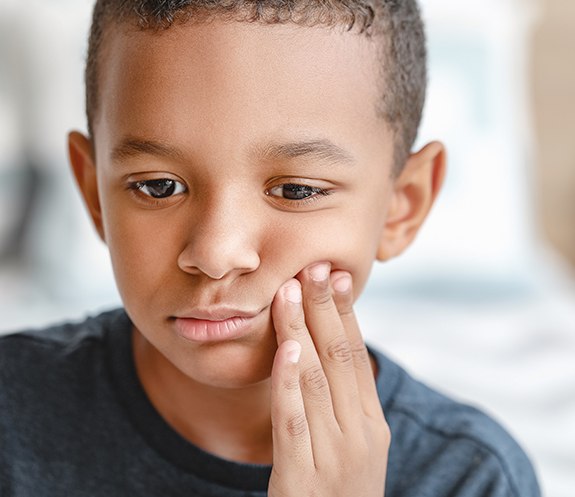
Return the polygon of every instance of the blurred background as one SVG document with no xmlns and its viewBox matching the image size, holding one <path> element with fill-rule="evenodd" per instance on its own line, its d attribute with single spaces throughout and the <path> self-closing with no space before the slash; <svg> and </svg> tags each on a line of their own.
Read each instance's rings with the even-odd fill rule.
<svg viewBox="0 0 575 497">
<path fill-rule="evenodd" d="M 442 391 L 488 411 L 516 437 L 532 458 L 547 497 L 573 497 L 575 490 L 575 142 L 573 119 L 575 112 L 575 1 L 559 0 L 423 0 L 422 7 L 427 24 L 430 58 L 430 85 L 419 145 L 436 138 L 445 142 L 449 152 L 449 174 L 439 201 L 413 247 L 402 258 L 374 268 L 373 278 L 357 307 L 365 336 L 418 377 Z M 92 0 L 0 0 L 0 333 L 81 317 L 119 305 L 107 253 L 88 221 L 67 164 L 66 133 L 73 128 L 85 130 L 83 68 Z"/>
</svg>

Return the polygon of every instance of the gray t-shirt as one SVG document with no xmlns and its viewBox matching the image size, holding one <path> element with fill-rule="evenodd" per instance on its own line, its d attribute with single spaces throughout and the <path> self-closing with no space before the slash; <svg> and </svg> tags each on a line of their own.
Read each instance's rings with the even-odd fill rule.
<svg viewBox="0 0 575 497">
<path fill-rule="evenodd" d="M 163 419 L 149 401 L 139 382 L 134 366 L 131 347 L 131 323 L 124 310 L 118 309 L 76 324 L 67 324 L 43 330 L 14 334 L 0 338 L 0 497 L 108 497 L 112 496 L 211 497 L 265 496 L 271 466 L 244 464 L 224 460 L 201 450 L 180 437 Z M 476 409 L 456 403 L 422 385 L 380 353 L 371 349 L 379 367 L 377 385 L 382 405 L 392 432 L 386 491 L 386 497 L 535 497 L 540 495 L 532 467 L 521 449 L 500 426 Z"/>
</svg>

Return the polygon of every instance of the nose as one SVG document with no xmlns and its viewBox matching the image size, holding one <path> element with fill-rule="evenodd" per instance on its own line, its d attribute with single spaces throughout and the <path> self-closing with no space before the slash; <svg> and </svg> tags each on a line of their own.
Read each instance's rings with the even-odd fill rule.
<svg viewBox="0 0 575 497">
<path fill-rule="evenodd" d="M 233 199 L 221 200 L 214 199 L 193 216 L 186 245 L 180 253 L 178 259 L 178 265 L 182 270 L 191 274 L 204 274 L 212 279 L 219 280 L 231 274 L 241 274 L 251 272 L 257 269 L 260 264 L 257 242 L 260 219 L 250 211 L 250 207 L 242 202 L 234 202 Z"/>
</svg>

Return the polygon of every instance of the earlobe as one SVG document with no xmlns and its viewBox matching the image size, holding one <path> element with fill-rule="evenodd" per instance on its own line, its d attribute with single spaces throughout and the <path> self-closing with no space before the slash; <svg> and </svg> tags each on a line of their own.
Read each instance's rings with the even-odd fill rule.
<svg viewBox="0 0 575 497">
<path fill-rule="evenodd" d="M 384 261 L 400 255 L 412 242 L 427 216 L 441 188 L 444 179 L 446 167 L 446 156 L 444 146 L 438 142 L 432 142 L 409 157 L 402 172 L 394 181 L 385 225 L 376 256 L 379 261 Z"/>
<path fill-rule="evenodd" d="M 105 240 L 100 202 L 98 188 L 96 168 L 92 151 L 92 145 L 90 141 L 86 136 L 79 132 L 74 131 L 69 133 L 68 140 L 69 159 L 78 186 L 95 227 L 101 239 L 105 242 Z"/>
</svg>

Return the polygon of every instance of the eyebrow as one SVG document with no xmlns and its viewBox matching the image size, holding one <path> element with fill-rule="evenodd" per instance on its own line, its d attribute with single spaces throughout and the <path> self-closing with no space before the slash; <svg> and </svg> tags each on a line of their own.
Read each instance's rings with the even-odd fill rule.
<svg viewBox="0 0 575 497">
<path fill-rule="evenodd" d="M 296 158 L 305 157 L 331 163 L 351 164 L 355 163 L 353 156 L 348 152 L 331 141 L 327 139 L 316 139 L 318 140 L 299 141 L 280 143 L 269 143 L 261 147 L 256 147 L 256 154 L 260 157 L 265 160 L 295 159 Z"/>
<path fill-rule="evenodd" d="M 353 165 L 355 161 L 351 154 L 328 139 L 321 139 L 275 143 L 271 142 L 254 148 L 255 155 L 260 159 L 269 161 L 291 159 L 306 157 L 324 162 Z M 119 162 L 141 155 L 149 155 L 163 157 L 182 162 L 186 160 L 185 155 L 181 150 L 158 141 L 146 140 L 128 136 L 112 149 L 111 160 Z"/>
<path fill-rule="evenodd" d="M 126 137 L 117 145 L 112 149 L 111 157 L 113 161 L 122 161 L 140 155 L 150 155 L 168 158 L 177 161 L 185 161 L 184 154 L 178 149 L 157 141 L 145 140 L 132 137 Z"/>
</svg>

